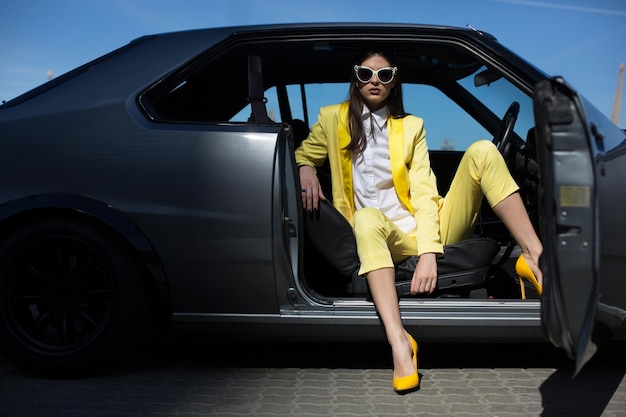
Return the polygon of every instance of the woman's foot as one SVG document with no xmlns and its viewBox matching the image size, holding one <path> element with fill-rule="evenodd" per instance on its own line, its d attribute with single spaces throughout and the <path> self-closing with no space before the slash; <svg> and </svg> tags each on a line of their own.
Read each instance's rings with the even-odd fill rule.
<svg viewBox="0 0 626 417">
<path fill-rule="evenodd" d="M 401 339 L 401 343 L 395 343 L 392 346 L 392 354 L 394 366 L 395 377 L 397 378 L 411 375 L 416 372 L 412 359 L 413 353 L 411 342 L 407 334 Z"/>
<path fill-rule="evenodd" d="M 401 342 L 396 344 L 397 349 L 393 350 L 394 360 L 393 389 L 399 394 L 403 394 L 417 390 L 420 382 L 419 378 L 417 361 L 418 351 L 418 346 L 414 339 L 407 333 Z M 406 361 L 406 354 L 407 352 L 406 345 L 407 340 L 409 346 L 408 353 L 409 351 L 410 366 Z M 401 359 L 396 360 L 396 356 L 402 356 Z M 396 355 L 396 350 L 399 350 L 400 355 Z"/>
<path fill-rule="evenodd" d="M 540 286 L 543 287 L 543 277 L 542 272 L 539 266 L 539 259 L 541 255 L 541 249 L 540 251 L 532 253 L 527 252 L 523 252 L 522 254 L 526 263 L 534 275 Z"/>
</svg>

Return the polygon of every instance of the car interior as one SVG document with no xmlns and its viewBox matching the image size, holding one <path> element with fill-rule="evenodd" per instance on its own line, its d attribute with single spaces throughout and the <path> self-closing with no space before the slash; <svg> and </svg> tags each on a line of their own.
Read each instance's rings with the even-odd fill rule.
<svg viewBox="0 0 626 417">
<path fill-rule="evenodd" d="M 434 40 L 427 37 L 413 39 L 405 38 L 382 39 L 370 34 L 356 39 L 351 36 L 320 36 L 318 40 L 284 41 L 279 35 L 252 42 L 244 38 L 230 39 L 147 91 L 140 98 L 140 104 L 153 120 L 166 122 L 238 124 L 273 123 L 289 127 L 292 151 L 305 139 L 320 107 L 346 100 L 353 62 L 364 52 L 364 44 L 370 50 L 380 50 L 392 55 L 397 62 L 407 111 L 425 119 L 432 168 L 437 178 L 440 195 L 444 197 L 465 148 L 476 139 L 492 139 L 502 153 L 518 185 L 532 222 L 537 225 L 538 211 L 537 199 L 538 175 L 534 142 L 534 122 L 530 92 L 518 86 L 513 76 L 485 61 L 479 51 L 454 40 Z M 515 299 L 520 297 L 520 288 L 513 268 L 520 249 L 487 204 L 483 205 L 472 240 L 448 247 L 439 265 L 439 288 L 433 295 L 413 295 L 409 294 L 410 280 L 416 259 L 409 259 L 397 266 L 397 286 L 399 297 L 475 298 Z M 337 270 L 323 246 L 310 240 L 312 222 L 304 215 L 302 266 L 303 287 L 320 299 L 342 297 L 368 297 L 366 281 L 350 272 Z M 327 196 L 331 195 L 328 168 L 322 167 L 317 171 Z M 537 297 L 533 287 L 527 287 L 528 298 Z M 248 79 L 248 84 L 234 81 Z M 333 239 L 326 235 L 324 243 Z"/>
</svg>

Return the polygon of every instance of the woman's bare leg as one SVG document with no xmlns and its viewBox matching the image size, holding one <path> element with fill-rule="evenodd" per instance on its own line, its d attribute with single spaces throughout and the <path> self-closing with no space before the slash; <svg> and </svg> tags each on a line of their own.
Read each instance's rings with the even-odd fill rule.
<svg viewBox="0 0 626 417">
<path fill-rule="evenodd" d="M 521 248 L 522 252 L 527 263 L 540 285 L 543 285 L 543 280 L 542 273 L 539 267 L 539 259 L 543 251 L 543 247 L 531 223 L 522 200 L 518 192 L 508 196 L 493 207 L 493 210 L 503 222 Z"/>
<path fill-rule="evenodd" d="M 388 341 L 391 346 L 395 372 L 396 377 L 408 376 L 415 373 L 415 369 L 412 362 L 412 349 L 410 341 L 402 324 L 395 284 L 395 274 L 393 268 L 382 268 L 368 273 L 367 278 L 370 290 L 379 315 L 383 323 Z"/>
</svg>

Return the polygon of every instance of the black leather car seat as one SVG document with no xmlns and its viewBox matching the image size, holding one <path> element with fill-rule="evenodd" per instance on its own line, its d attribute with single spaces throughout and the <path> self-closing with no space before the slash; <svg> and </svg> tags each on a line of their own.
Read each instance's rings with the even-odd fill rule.
<svg viewBox="0 0 626 417">
<path fill-rule="evenodd" d="M 333 267 L 339 274 L 347 278 L 351 283 L 351 295 L 365 295 L 369 293 L 366 279 L 358 275 L 359 263 L 352 228 L 347 221 L 330 203 L 320 200 L 320 207 L 317 213 L 305 215 L 305 224 L 306 238 Z M 435 294 L 462 294 L 474 289 L 484 287 L 490 275 L 493 260 L 500 250 L 500 246 L 498 242 L 492 239 L 483 237 L 476 237 L 444 247 L 444 255 L 438 259 L 438 286 Z M 411 257 L 396 265 L 396 288 L 400 297 L 409 296 L 411 281 L 418 257 Z"/>
<path fill-rule="evenodd" d="M 294 149 L 298 148 L 302 142 L 307 137 L 309 132 L 309 128 L 303 120 L 297 119 L 292 119 L 289 123 L 292 129 L 294 141 Z"/>
</svg>

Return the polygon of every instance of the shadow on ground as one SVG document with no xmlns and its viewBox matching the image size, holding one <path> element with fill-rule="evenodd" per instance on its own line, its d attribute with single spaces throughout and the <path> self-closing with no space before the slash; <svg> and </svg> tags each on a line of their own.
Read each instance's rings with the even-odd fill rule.
<svg viewBox="0 0 626 417">
<path fill-rule="evenodd" d="M 390 349 L 386 342 L 256 342 L 222 342 L 204 338 L 180 337 L 166 340 L 156 349 L 150 352 L 143 352 L 131 362 L 137 365 L 137 359 L 146 366 L 172 361 L 180 366 L 187 362 L 190 366 L 199 366 L 229 368 L 253 367 L 258 368 L 349 368 L 364 369 L 388 369 L 392 366 Z M 458 344 L 420 343 L 420 359 L 422 368 L 556 368 L 569 366 L 570 361 L 558 350 L 547 344 L 538 343 L 520 344 L 499 343 L 487 344 Z"/>
<path fill-rule="evenodd" d="M 582 370 L 575 378 L 572 377 L 574 373 L 574 365 L 572 361 L 568 361 L 560 366 L 550 377 L 546 379 L 539 389 L 541 394 L 543 410 L 542 416 L 548 417 L 557 416 L 570 416 L 575 415 L 593 417 L 602 415 L 605 409 L 622 382 L 626 373 L 626 358 L 624 354 L 626 344 L 614 344 L 603 348 L 595 356 Z"/>
<path fill-rule="evenodd" d="M 481 344 L 452 344 L 422 343 L 420 347 L 421 369 L 467 369 L 476 368 L 499 369 L 505 368 L 518 369 L 546 368 L 556 370 L 538 388 L 541 395 L 543 410 L 541 417 L 581 415 L 592 417 L 601 416 L 626 374 L 626 344 L 618 343 L 605 346 L 574 379 L 574 363 L 559 350 L 546 343 L 513 344 L 505 343 Z M 152 355 L 144 358 L 142 366 L 153 366 L 164 361 L 174 361 L 177 366 L 199 366 L 209 368 L 317 368 L 392 369 L 389 346 L 385 342 L 347 343 L 333 343 L 319 342 L 308 343 L 272 342 L 254 343 L 221 343 L 206 339 L 179 339 L 169 341 Z"/>
</svg>

